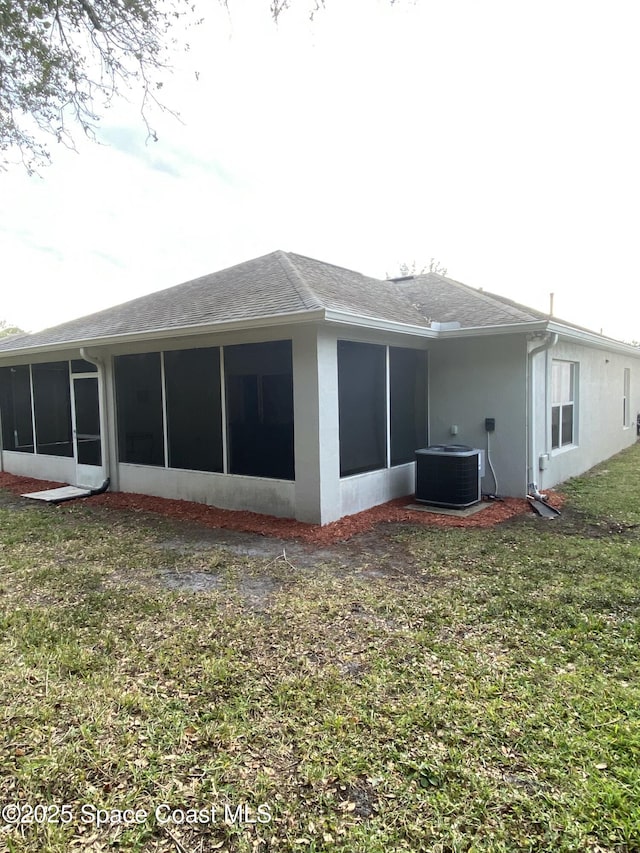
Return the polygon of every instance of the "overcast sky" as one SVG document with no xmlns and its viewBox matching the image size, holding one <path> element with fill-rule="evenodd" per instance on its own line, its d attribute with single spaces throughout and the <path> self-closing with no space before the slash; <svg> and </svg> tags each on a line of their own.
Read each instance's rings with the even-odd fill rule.
<svg viewBox="0 0 640 853">
<path fill-rule="evenodd" d="M 175 56 L 176 67 L 163 91 L 164 102 L 180 111 L 182 123 L 166 115 L 152 116 L 160 141 L 148 144 L 134 93 L 103 116 L 100 146 L 78 138 L 78 153 L 53 146 L 53 165 L 30 178 L 18 166 L 0 176 L 1 318 L 34 331 L 278 249 L 301 253 L 379 277 L 396 274 L 401 263 L 424 265 L 436 257 L 454 278 L 546 311 L 554 291 L 556 315 L 618 338 L 640 341 L 638 236 L 640 232 L 640 6 L 636 0 L 537 0 L 533 2 L 453 0 L 326 0 L 327 8 L 308 21 L 309 0 L 298 0 L 276 28 L 269 16 L 267 0 L 229 0 L 229 15 L 211 0 L 201 7 L 206 23 L 191 33 L 192 51 Z"/>
</svg>

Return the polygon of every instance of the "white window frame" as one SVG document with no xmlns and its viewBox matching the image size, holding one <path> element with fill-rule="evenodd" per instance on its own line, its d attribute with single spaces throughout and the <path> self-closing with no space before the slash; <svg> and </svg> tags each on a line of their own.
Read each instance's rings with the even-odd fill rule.
<svg viewBox="0 0 640 853">
<path fill-rule="evenodd" d="M 579 366 L 578 362 L 559 359 L 553 359 L 551 366 L 551 383 L 550 388 L 551 404 L 550 408 L 551 416 L 551 449 L 554 454 L 568 450 L 578 445 L 578 388 Z M 568 365 L 570 370 L 569 379 L 569 390 L 562 399 L 554 399 L 554 369 L 564 365 Z M 572 416 L 571 437 L 569 441 L 562 442 L 563 409 L 572 407 Z M 558 409 L 558 441 L 554 444 L 553 431 L 554 410 Z"/>
</svg>

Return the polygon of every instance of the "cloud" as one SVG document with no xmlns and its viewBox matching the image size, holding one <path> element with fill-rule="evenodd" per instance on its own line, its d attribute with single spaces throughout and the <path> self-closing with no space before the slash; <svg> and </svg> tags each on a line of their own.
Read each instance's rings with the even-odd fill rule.
<svg viewBox="0 0 640 853">
<path fill-rule="evenodd" d="M 38 180 L 16 172 L 1 177 L 0 242 L 5 276 L 13 321 L 33 329 L 155 290 L 281 247 L 382 276 L 402 262 L 440 260 L 452 276 L 546 310 L 553 289 L 558 315 L 629 338 L 640 338 L 630 301 L 639 276 L 635 241 L 640 224 L 636 201 L 640 194 L 639 130 L 632 110 L 640 63 L 633 39 L 637 15 L 627 3 L 604 15 L 571 1 L 561 7 L 542 0 L 534 10 L 508 2 L 446 4 L 330 3 L 311 25 L 298 5 L 274 27 L 265 3 L 252 1 L 226 12 L 207 6 L 206 23 L 189 34 L 193 50 L 176 58 L 177 67 L 162 90 L 166 105 L 179 111 L 182 121 L 161 112 L 150 117 L 160 141 L 148 143 L 138 107 L 122 100 L 106 114 L 99 132 L 100 146 L 79 140 L 79 154 L 56 148 L 53 166 Z"/>
</svg>

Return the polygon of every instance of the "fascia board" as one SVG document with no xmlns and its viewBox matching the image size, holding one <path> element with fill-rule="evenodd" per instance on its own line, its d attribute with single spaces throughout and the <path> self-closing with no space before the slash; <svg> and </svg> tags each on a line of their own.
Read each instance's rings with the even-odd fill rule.
<svg viewBox="0 0 640 853">
<path fill-rule="evenodd" d="M 438 335 L 441 339 L 523 333 L 527 333 L 543 331 L 558 334 L 559 338 L 565 341 L 576 343 L 612 352 L 618 352 L 640 358 L 640 348 L 614 339 L 601 336 L 594 332 L 576 329 L 551 321 L 532 321 L 530 322 L 497 326 L 467 327 L 455 330 L 441 331 Z"/>
<path fill-rule="evenodd" d="M 552 321 L 547 324 L 548 331 L 558 334 L 561 339 L 568 342 L 576 343 L 611 352 L 615 352 L 640 358 L 640 347 L 639 347 L 586 330 L 575 329 Z"/>
<path fill-rule="evenodd" d="M 201 335 L 319 322 L 413 335 L 433 340 L 491 336 L 546 331 L 556 333 L 564 340 L 640 358 L 640 348 L 584 330 L 575 329 L 552 321 L 536 321 L 435 331 L 428 327 L 360 315 L 333 309 L 314 309 L 292 313 L 193 325 L 182 327 L 169 327 L 153 329 L 140 332 L 64 341 L 33 347 L 25 346 L 20 348 L 0 351 L 0 363 L 19 363 L 19 359 L 65 350 L 76 350 L 82 347 L 98 347 Z"/>
<path fill-rule="evenodd" d="M 140 332 L 64 341 L 38 346 L 0 351 L 0 363 L 16 357 L 22 357 L 48 353 L 64 350 L 74 350 L 83 347 L 98 347 L 140 342 L 151 340 L 164 340 L 170 338 L 179 338 L 210 333 L 218 334 L 227 332 L 248 330 L 258 328 L 265 328 L 323 321 L 325 312 L 322 308 L 315 310 L 229 321 L 224 321 L 179 327 L 171 327 L 147 330 Z"/>
<path fill-rule="evenodd" d="M 467 337 L 480 337 L 524 333 L 528 333 L 547 330 L 548 325 L 546 321 L 534 321 L 485 326 L 467 327 L 451 330 L 444 330 L 437 333 L 439 338 L 444 339 Z"/>
<path fill-rule="evenodd" d="M 433 339 L 437 338 L 442 334 L 425 326 L 421 326 L 395 321 L 389 321 L 378 318 L 353 314 L 349 312 L 332 309 L 326 309 L 325 314 L 325 319 L 328 323 L 356 327 L 414 335 Z"/>
</svg>

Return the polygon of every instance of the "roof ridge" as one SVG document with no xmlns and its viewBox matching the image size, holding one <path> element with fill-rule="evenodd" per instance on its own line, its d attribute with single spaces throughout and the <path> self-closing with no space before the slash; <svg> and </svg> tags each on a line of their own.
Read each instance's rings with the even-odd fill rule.
<svg viewBox="0 0 640 853">
<path fill-rule="evenodd" d="M 377 281 L 382 283 L 389 280 L 375 276 L 372 276 L 350 267 L 346 267 L 298 253 L 287 252 L 289 253 L 285 253 L 288 257 L 292 256 L 308 260 L 326 267 L 331 267 L 335 269 L 345 271 L 359 276 L 363 278 Z"/>
<path fill-rule="evenodd" d="M 288 279 L 301 299 L 305 308 L 323 308 L 325 307 L 299 270 L 291 258 L 289 253 L 282 250 L 276 250 L 273 254 L 277 257 Z"/>
</svg>

